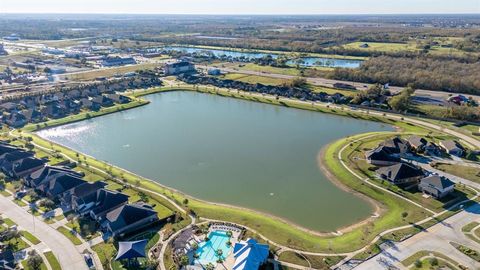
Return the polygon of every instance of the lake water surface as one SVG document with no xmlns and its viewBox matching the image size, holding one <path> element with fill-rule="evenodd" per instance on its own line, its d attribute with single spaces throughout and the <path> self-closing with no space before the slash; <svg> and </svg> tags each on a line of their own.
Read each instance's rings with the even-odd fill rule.
<svg viewBox="0 0 480 270">
<path fill-rule="evenodd" d="M 329 181 L 318 168 L 317 156 L 321 148 L 339 138 L 362 132 L 392 130 L 394 128 L 378 123 L 331 115 L 193 92 L 169 92 L 146 96 L 151 103 L 145 106 L 92 119 L 40 131 L 40 136 L 111 163 L 202 199 L 252 208 L 284 218 L 307 228 L 323 231 L 330 231 L 369 216 L 372 212 L 370 205 L 356 196 L 341 190 Z"/>
<path fill-rule="evenodd" d="M 247 52 L 235 51 L 216 49 L 208 49 L 192 47 L 171 46 L 163 48 L 166 50 L 178 51 L 182 51 L 188 53 L 210 53 L 217 57 L 225 56 L 234 58 L 257 59 L 262 58 L 269 55 L 274 59 L 278 58 L 278 54 L 270 54 L 259 52 Z M 332 58 L 318 57 L 305 57 L 301 58 L 304 61 L 299 65 L 307 67 L 329 67 L 336 68 L 334 67 L 347 68 L 357 68 L 361 66 L 362 60 L 343 59 Z M 287 62 L 287 64 L 292 65 L 296 65 L 296 60 L 292 59 Z"/>
</svg>

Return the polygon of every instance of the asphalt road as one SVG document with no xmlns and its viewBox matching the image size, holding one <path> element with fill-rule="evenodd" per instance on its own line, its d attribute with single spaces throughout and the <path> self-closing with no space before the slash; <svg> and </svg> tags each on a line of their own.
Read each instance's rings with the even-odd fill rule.
<svg viewBox="0 0 480 270">
<path fill-rule="evenodd" d="M 89 270 L 82 255 L 78 252 L 73 243 L 62 234 L 36 217 L 34 218 L 25 210 L 4 196 L 0 196 L 0 212 L 8 217 L 25 230 L 30 232 L 49 247 L 57 258 L 63 270 L 64 269 Z"/>
</svg>

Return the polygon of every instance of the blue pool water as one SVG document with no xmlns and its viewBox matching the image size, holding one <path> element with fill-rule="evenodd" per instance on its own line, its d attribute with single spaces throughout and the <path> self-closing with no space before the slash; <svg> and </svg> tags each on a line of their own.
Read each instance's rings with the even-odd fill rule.
<svg viewBox="0 0 480 270">
<path fill-rule="evenodd" d="M 204 242 L 200 243 L 196 253 L 200 256 L 195 262 L 204 265 L 211 263 L 215 265 L 219 258 L 216 253 L 217 250 L 220 249 L 222 250 L 222 257 L 223 261 L 228 256 L 231 249 L 231 247 L 226 245 L 229 240 L 229 237 L 225 231 L 214 231 L 209 234 L 209 241 Z"/>
</svg>

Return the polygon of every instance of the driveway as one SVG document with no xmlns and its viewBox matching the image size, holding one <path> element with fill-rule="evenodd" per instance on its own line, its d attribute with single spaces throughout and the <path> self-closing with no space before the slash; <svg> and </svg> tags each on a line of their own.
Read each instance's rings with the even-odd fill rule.
<svg viewBox="0 0 480 270">
<path fill-rule="evenodd" d="M 0 212 L 7 216 L 25 230 L 30 232 L 49 247 L 57 258 L 62 268 L 63 269 L 87 270 L 88 269 L 82 255 L 77 250 L 72 242 L 59 232 L 48 225 L 36 217 L 34 217 L 25 210 L 4 196 L 0 196 Z"/>
<path fill-rule="evenodd" d="M 382 251 L 381 253 L 373 257 L 354 268 L 356 270 L 388 269 L 388 266 L 393 266 L 401 269 L 405 269 L 401 262 L 410 256 L 420 251 L 434 251 L 439 252 L 447 256 L 470 269 L 480 269 L 480 263 L 473 260 L 467 256 L 455 249 L 449 242 L 456 242 L 480 251 L 480 244 L 466 237 L 460 229 L 466 225 L 474 221 L 480 221 L 480 204 L 475 204 L 461 212 L 431 227 L 426 231 L 419 233 L 404 241 L 399 243 L 393 243 Z"/>
</svg>

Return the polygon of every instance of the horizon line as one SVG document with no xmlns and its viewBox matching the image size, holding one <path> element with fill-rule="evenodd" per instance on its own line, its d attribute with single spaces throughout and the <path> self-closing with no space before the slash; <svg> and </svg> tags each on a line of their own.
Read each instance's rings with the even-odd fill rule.
<svg viewBox="0 0 480 270">
<path fill-rule="evenodd" d="M 447 13 L 443 12 L 421 13 L 290 13 L 292 14 L 286 13 L 135 13 L 113 12 L 91 12 L 87 13 L 65 12 L 10 12 L 0 12 L 0 14 L 17 15 L 178 15 L 183 16 L 192 15 L 215 16 L 343 16 L 354 15 L 360 16 L 377 15 L 385 15 L 389 16 L 394 15 L 479 15 L 480 17 L 480 12 L 476 13 L 467 12 L 461 13 L 463 12 Z"/>
</svg>

